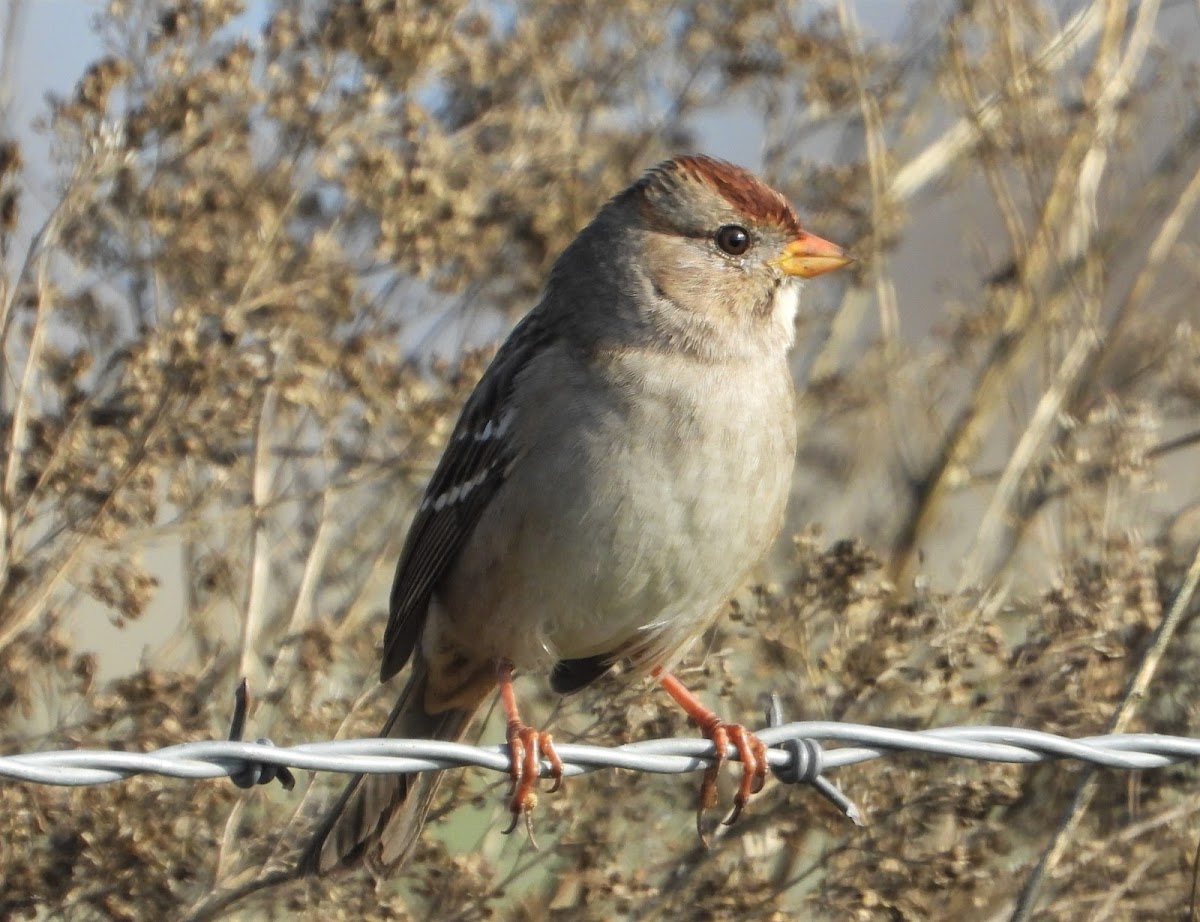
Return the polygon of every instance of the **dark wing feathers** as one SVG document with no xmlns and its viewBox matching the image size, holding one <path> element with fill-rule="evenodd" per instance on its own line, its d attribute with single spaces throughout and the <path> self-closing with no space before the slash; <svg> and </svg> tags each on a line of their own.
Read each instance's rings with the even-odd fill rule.
<svg viewBox="0 0 1200 922">
<path fill-rule="evenodd" d="M 513 424 L 511 397 L 515 380 L 533 355 L 542 349 L 550 336 L 538 310 L 533 311 L 512 331 L 467 401 L 412 522 L 397 568 L 390 599 L 390 611 L 384 641 L 380 681 L 385 681 L 404 667 L 418 641 L 431 597 L 505 477 L 512 458 L 511 428 Z"/>
</svg>

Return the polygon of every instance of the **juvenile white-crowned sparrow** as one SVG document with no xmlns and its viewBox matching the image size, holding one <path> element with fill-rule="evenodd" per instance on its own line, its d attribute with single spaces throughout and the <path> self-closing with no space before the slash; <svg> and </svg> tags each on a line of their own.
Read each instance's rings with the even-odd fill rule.
<svg viewBox="0 0 1200 922">
<path fill-rule="evenodd" d="M 580 689 L 622 659 L 655 676 L 723 753 L 731 741 L 744 765 L 733 816 L 766 778 L 765 746 L 743 727 L 723 722 L 666 672 L 708 626 L 770 546 L 781 525 L 795 459 L 794 390 L 787 355 L 793 340 L 800 279 L 836 269 L 851 261 L 841 248 L 805 232 L 788 201 L 742 168 L 706 156 L 688 156 L 661 163 L 606 204 L 557 259 L 539 304 L 515 327 L 468 400 L 411 526 L 393 585 L 380 674 L 384 682 L 411 662 L 410 677 L 381 735 L 388 737 L 458 739 L 494 686 L 501 688 L 512 756 L 512 826 L 534 806 L 540 753 L 562 777 L 550 737 L 521 723 L 511 685 L 514 671 L 549 672 L 552 688 L 563 693 Z M 300 861 L 301 872 L 316 873 L 363 857 L 380 869 L 397 866 L 412 849 L 436 790 L 437 774 L 357 777 L 321 825 Z M 716 764 L 702 786 L 701 810 L 715 802 Z"/>
</svg>

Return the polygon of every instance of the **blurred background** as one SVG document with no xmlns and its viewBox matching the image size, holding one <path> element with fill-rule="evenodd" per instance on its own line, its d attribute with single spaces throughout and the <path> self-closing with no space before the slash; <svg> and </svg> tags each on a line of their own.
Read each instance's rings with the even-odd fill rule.
<svg viewBox="0 0 1200 922">
<path fill-rule="evenodd" d="M 760 726 L 764 692 L 780 692 L 788 716 L 909 727 L 997 723 L 1083 736 L 1119 729 L 1198 735 L 1194 585 L 1200 532 L 1200 3 L 1099 0 L 528 2 L 158 3 L 9 0 L 0 15 L 0 738 L 5 752 L 89 746 L 142 749 L 223 735 L 239 677 L 256 690 L 250 734 L 290 743 L 372 733 L 396 694 L 374 682 L 389 583 L 408 521 L 460 406 L 505 331 L 533 304 L 552 259 L 604 200 L 666 156 L 701 151 L 751 167 L 791 198 L 811 229 L 854 250 L 857 268 L 807 285 L 795 353 L 800 440 L 789 525 L 769 561 L 694 655 L 683 677 L 729 717 Z M 297 885 L 278 873 L 342 778 L 306 776 L 296 792 L 148 778 L 78 791 L 0 784 L 0 918 L 677 919 L 1191 919 L 1200 836 L 1195 770 L 1094 774 L 1072 763 L 1028 768 L 900 756 L 836 772 L 868 822 L 855 829 L 809 791 L 773 784 L 705 851 L 693 830 L 694 779 L 606 772 L 571 781 L 538 807 L 538 851 L 519 835 L 504 838 L 503 784 L 480 772 L 453 772 L 416 862 L 389 882 L 361 873 Z M 615 678 L 564 701 L 524 678 L 530 720 L 566 739 L 607 744 L 693 732 L 654 689 Z M 481 740 L 501 741 L 499 721 L 486 722 Z"/>
</svg>

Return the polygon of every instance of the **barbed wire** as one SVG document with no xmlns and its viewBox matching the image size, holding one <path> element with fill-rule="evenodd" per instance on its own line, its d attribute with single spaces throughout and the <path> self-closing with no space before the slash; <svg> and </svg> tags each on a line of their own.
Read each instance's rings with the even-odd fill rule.
<svg viewBox="0 0 1200 922">
<path fill-rule="evenodd" d="M 0 756 L 0 778 L 48 785 L 77 786 L 111 783 L 146 773 L 191 780 L 230 777 L 241 784 L 266 783 L 293 769 L 363 774 L 420 772 L 470 766 L 508 773 L 510 764 L 507 746 L 476 746 L 454 742 L 368 738 L 276 746 L 267 741 L 214 740 L 179 744 L 144 753 L 114 750 L 62 750 Z M 801 721 L 766 727 L 756 733 L 767 744 L 769 765 L 781 780 L 815 784 L 834 800 L 823 771 L 905 752 L 982 761 L 1025 764 L 1070 759 L 1122 770 L 1152 769 L 1200 759 L 1200 739 L 1145 733 L 1115 734 L 1074 739 L 1031 729 L 989 726 L 961 726 L 913 731 L 831 721 Z M 611 767 L 660 774 L 686 773 L 707 768 L 716 752 L 711 741 L 697 738 L 666 738 L 608 747 L 587 744 L 555 743 L 567 778 Z M 858 811 L 841 795 L 839 806 L 854 820 Z M 731 746 L 726 757 L 735 762 L 738 753 Z M 822 743 L 841 744 L 827 749 Z"/>
</svg>

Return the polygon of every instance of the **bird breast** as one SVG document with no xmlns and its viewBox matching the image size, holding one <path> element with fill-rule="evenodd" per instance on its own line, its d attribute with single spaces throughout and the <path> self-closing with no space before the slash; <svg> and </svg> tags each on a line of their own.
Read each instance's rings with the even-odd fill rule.
<svg viewBox="0 0 1200 922">
<path fill-rule="evenodd" d="M 546 350 L 524 374 L 515 430 L 518 452 L 506 480 L 463 551 L 441 596 L 447 627 L 477 648 L 481 636 L 497 638 L 493 656 L 509 658 L 523 669 L 540 669 L 557 659 L 606 654 L 643 646 L 662 652 L 697 636 L 767 551 L 780 526 L 790 486 L 795 446 L 792 381 L 783 354 L 776 361 L 719 365 L 632 350 L 587 362 L 564 347 Z"/>
</svg>

